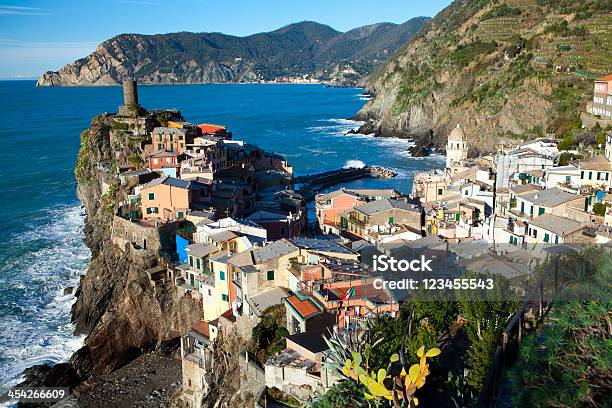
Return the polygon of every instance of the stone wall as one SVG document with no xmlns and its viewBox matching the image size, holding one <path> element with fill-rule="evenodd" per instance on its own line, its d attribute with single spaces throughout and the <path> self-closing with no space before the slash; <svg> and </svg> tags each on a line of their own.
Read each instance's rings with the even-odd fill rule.
<svg viewBox="0 0 612 408">
<path fill-rule="evenodd" d="M 265 371 L 251 358 L 249 358 L 248 353 L 244 352 L 239 359 L 240 379 L 240 388 L 243 394 L 250 394 L 255 399 L 257 395 L 265 386 Z"/>
<path fill-rule="evenodd" d="M 112 225 L 111 238 L 112 242 L 120 248 L 125 249 L 126 244 L 129 244 L 133 250 L 152 252 L 156 254 L 169 254 L 175 252 L 175 236 L 178 230 L 178 221 L 164 224 L 158 227 L 150 226 L 128 220 L 118 216 L 114 216 Z"/>
<path fill-rule="evenodd" d="M 596 126 L 597 122 L 604 130 L 607 126 L 612 126 L 612 120 L 600 119 L 591 115 L 587 113 L 581 113 L 581 120 L 586 129 L 590 129 Z"/>
</svg>

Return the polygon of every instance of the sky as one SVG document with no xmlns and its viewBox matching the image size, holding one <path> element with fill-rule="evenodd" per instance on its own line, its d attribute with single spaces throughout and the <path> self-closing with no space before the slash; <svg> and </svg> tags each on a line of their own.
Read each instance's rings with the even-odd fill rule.
<svg viewBox="0 0 612 408">
<path fill-rule="evenodd" d="M 417 16 L 433 16 L 451 2 L 450 0 L 246 0 L 18 0 L 0 0 L 0 79 L 21 78 L 34 78 L 48 70 L 57 70 L 66 64 L 90 54 L 99 43 L 116 35 L 124 33 L 155 34 L 182 31 L 205 32 L 218 32 L 242 36 L 276 29 L 291 23 L 308 20 L 327 24 L 340 31 L 346 31 L 359 26 L 386 21 L 400 23 Z"/>
</svg>

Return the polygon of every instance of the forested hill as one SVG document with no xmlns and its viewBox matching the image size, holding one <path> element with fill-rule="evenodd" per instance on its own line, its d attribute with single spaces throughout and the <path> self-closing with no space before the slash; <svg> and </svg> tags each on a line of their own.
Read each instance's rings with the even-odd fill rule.
<svg viewBox="0 0 612 408">
<path fill-rule="evenodd" d="M 215 33 L 198 33 L 184 32 L 154 35 L 122 34 L 103 42 L 92 54 L 67 65 L 57 72 L 49 71 L 43 74 L 38 82 L 38 86 L 71 85 L 105 85 L 116 84 L 126 77 L 133 77 L 146 84 L 233 82 L 250 82 L 301 77 L 305 75 L 316 79 L 354 82 L 388 58 L 430 19 L 426 17 L 418 17 L 401 24 L 383 23 L 364 26 L 342 33 L 326 25 L 308 21 L 292 24 L 274 31 L 241 37 Z"/>
<path fill-rule="evenodd" d="M 357 116 L 368 121 L 362 132 L 427 139 L 439 147 L 443 146 L 451 129 L 459 123 L 465 129 L 473 153 L 480 151 L 493 151 L 500 142 L 531 138 L 550 133 L 562 138 L 572 138 L 581 128 L 580 113 L 585 111 L 587 102 L 592 100 L 593 78 L 607 74 L 612 70 L 612 13 L 610 0 L 455 0 L 437 15 L 368 80 L 368 89 L 376 95 Z"/>
</svg>

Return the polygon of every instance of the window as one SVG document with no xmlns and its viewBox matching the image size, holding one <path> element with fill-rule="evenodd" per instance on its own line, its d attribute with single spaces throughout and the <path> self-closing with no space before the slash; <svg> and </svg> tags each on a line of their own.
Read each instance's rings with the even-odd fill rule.
<svg viewBox="0 0 612 408">
<path fill-rule="evenodd" d="M 153 164 L 158 164 L 158 159 L 156 158 L 154 159 L 153 160 Z"/>
<path fill-rule="evenodd" d="M 559 237 L 557 236 L 555 236 L 555 243 L 558 244 L 559 242 Z"/>
<path fill-rule="evenodd" d="M 544 242 L 547 243 L 549 242 L 550 238 L 549 234 L 547 233 L 545 233 L 544 236 Z"/>
<path fill-rule="evenodd" d="M 589 174 L 588 179 L 591 180 L 592 180 L 592 171 L 589 171 Z"/>
<path fill-rule="evenodd" d="M 538 211 L 538 215 L 541 215 L 545 213 L 545 208 L 541 207 L 540 207 Z"/>
<path fill-rule="evenodd" d="M 438 195 L 443 195 L 443 188 L 439 188 L 438 191 Z"/>
<path fill-rule="evenodd" d="M 520 212 L 523 213 L 525 212 L 525 203 L 523 202 L 521 202 Z"/>
<path fill-rule="evenodd" d="M 565 176 L 565 182 L 569 184 L 571 181 L 571 176 Z"/>
<path fill-rule="evenodd" d="M 211 296 L 212 296 L 212 290 L 210 289 L 208 289 L 208 295 Z"/>
<path fill-rule="evenodd" d="M 189 263 L 192 268 L 193 266 L 193 257 L 191 256 L 189 256 Z"/>
<path fill-rule="evenodd" d="M 225 271 L 220 271 L 220 280 L 225 280 Z"/>
<path fill-rule="evenodd" d="M 152 212 L 152 208 L 148 207 L 146 209 L 146 213 L 149 214 L 153 213 Z"/>
<path fill-rule="evenodd" d="M 158 138 L 158 139 L 161 143 L 162 139 L 162 135 L 160 134 Z"/>
<path fill-rule="evenodd" d="M 159 212 L 157 207 L 153 207 L 153 211 L 155 214 L 159 214 L 157 213 Z"/>
<path fill-rule="evenodd" d="M 267 280 L 269 281 L 274 280 L 274 270 L 271 270 L 267 271 Z"/>
<path fill-rule="evenodd" d="M 584 179 L 584 171 L 581 171 L 581 179 Z"/>
<path fill-rule="evenodd" d="M 394 224 L 394 217 L 389 217 L 389 224 Z"/>
<path fill-rule="evenodd" d="M 222 294 L 221 298 L 223 299 L 221 300 L 226 302 L 229 301 L 229 297 L 225 294 Z"/>
<path fill-rule="evenodd" d="M 537 238 L 537 230 L 535 229 L 533 229 L 533 237 L 536 238 Z"/>
<path fill-rule="evenodd" d="M 196 258 L 196 268 L 199 269 L 201 268 L 201 263 L 199 258 Z"/>
<path fill-rule="evenodd" d="M 178 214 L 178 218 L 181 219 L 184 217 L 184 213 L 181 211 L 179 211 Z"/>
<path fill-rule="evenodd" d="M 149 194 L 148 192 L 148 199 L 150 200 L 154 200 L 155 198 L 155 193 L 150 192 Z"/>
<path fill-rule="evenodd" d="M 173 140 L 173 136 L 171 133 L 169 136 L 169 141 L 172 142 Z"/>
</svg>

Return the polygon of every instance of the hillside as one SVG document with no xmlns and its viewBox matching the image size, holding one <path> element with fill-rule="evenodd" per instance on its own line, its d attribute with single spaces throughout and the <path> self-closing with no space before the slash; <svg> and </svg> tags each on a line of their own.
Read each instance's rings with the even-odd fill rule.
<svg viewBox="0 0 612 408">
<path fill-rule="evenodd" d="M 184 32 L 154 35 L 122 34 L 100 44 L 92 54 L 67 65 L 57 72 L 49 71 L 43 74 L 36 85 L 43 86 L 74 85 L 110 85 L 119 83 L 124 77 L 134 77 L 144 84 L 243 82 L 270 81 L 285 77 L 300 77 L 307 75 L 323 80 L 354 81 L 391 55 L 430 19 L 420 16 L 400 25 L 384 23 L 361 27 L 345 33 L 339 32 L 328 26 L 313 22 L 296 23 L 271 32 L 239 37 L 216 33 L 196 33 Z M 350 66 L 357 73 L 346 79 L 339 72 Z"/>
<path fill-rule="evenodd" d="M 592 96 L 592 79 L 612 70 L 611 24 L 612 18 L 609 0 L 456 0 L 435 17 L 382 67 L 369 77 L 368 88 L 375 96 L 356 117 L 368 121 L 360 131 L 385 136 L 415 137 L 423 142 L 442 147 L 450 129 L 460 122 L 471 142 L 471 154 L 493 150 L 500 141 L 534 137 L 552 133 L 562 137 L 581 128 L 579 116 Z"/>
</svg>

